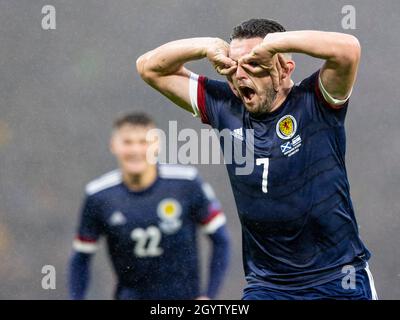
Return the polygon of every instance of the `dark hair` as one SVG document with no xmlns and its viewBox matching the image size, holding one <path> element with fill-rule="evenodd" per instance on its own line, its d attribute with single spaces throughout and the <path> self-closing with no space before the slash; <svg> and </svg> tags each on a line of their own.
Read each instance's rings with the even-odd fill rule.
<svg viewBox="0 0 400 320">
<path fill-rule="evenodd" d="M 113 127 L 114 129 L 118 129 L 127 124 L 134 126 L 145 126 L 143 127 L 151 126 L 155 126 L 155 123 L 153 119 L 145 113 L 143 112 L 132 112 L 134 113 L 129 113 L 122 116 L 118 118 L 114 121 Z"/>
<path fill-rule="evenodd" d="M 237 39 L 246 39 L 259 37 L 264 38 L 267 34 L 277 32 L 285 32 L 286 30 L 282 25 L 275 21 L 266 19 L 252 19 L 245 21 L 234 27 L 231 35 L 230 40 Z"/>
</svg>

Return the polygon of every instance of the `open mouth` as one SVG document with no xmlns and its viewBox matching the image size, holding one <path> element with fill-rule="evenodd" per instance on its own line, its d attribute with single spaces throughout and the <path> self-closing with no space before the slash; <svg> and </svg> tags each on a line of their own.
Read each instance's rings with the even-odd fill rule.
<svg viewBox="0 0 400 320">
<path fill-rule="evenodd" d="M 255 95 L 255 90 L 247 86 L 240 86 L 239 89 L 242 96 L 245 102 L 247 103 L 251 101 Z"/>
</svg>

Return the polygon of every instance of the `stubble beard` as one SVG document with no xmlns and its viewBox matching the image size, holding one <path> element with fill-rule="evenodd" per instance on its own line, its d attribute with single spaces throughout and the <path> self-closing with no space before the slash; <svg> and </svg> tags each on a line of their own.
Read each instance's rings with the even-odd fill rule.
<svg viewBox="0 0 400 320">
<path fill-rule="evenodd" d="M 265 102 L 261 102 L 257 109 L 252 111 L 248 109 L 247 109 L 252 115 L 256 116 L 263 115 L 267 113 L 271 112 L 272 108 L 273 108 L 273 104 L 276 98 L 277 94 L 273 87 L 271 87 L 266 89 L 265 96 Z"/>
</svg>

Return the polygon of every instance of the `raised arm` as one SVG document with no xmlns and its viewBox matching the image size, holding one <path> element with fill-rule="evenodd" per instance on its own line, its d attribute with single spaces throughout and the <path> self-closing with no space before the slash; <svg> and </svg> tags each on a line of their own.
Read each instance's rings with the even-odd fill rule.
<svg viewBox="0 0 400 320">
<path fill-rule="evenodd" d="M 309 55 L 326 61 L 321 69 L 320 76 L 324 89 L 334 98 L 339 100 L 347 98 L 350 93 L 355 81 L 361 53 L 359 41 L 354 36 L 346 34 L 333 32 L 311 31 L 293 31 L 288 32 L 271 33 L 266 36 L 261 44 L 253 49 L 248 55 L 244 56 L 240 62 L 246 65 L 253 63 L 260 65 L 265 69 L 274 69 L 274 65 L 271 62 L 276 53 L 301 53 Z M 277 85 L 281 81 L 277 75 L 273 80 Z M 279 72 L 272 72 L 272 74 L 279 74 Z M 256 72 L 258 70 L 252 69 Z"/>
<path fill-rule="evenodd" d="M 137 69 L 143 80 L 153 87 L 179 106 L 190 112 L 193 112 L 190 101 L 189 92 L 189 87 L 190 71 L 183 66 L 188 62 L 201 59 L 206 58 L 210 61 L 219 74 L 226 75 L 232 72 L 236 69 L 236 62 L 227 57 L 229 45 L 224 41 L 218 38 L 208 38 L 204 37 L 179 40 L 170 42 L 144 54 L 138 58 L 136 63 Z"/>
</svg>

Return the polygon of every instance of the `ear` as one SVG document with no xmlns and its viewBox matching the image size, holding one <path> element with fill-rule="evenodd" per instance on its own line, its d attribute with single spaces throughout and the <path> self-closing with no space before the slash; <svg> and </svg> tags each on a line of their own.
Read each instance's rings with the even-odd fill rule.
<svg viewBox="0 0 400 320">
<path fill-rule="evenodd" d="M 293 72 L 295 68 L 295 62 L 291 59 L 287 59 L 282 55 L 280 53 L 279 57 L 279 61 L 281 65 L 282 69 L 282 73 L 281 76 L 282 80 L 284 80 L 288 78 L 290 79 L 291 75 Z"/>
<path fill-rule="evenodd" d="M 295 69 L 295 62 L 292 60 L 288 60 L 287 62 L 287 66 L 288 68 L 287 73 L 288 77 L 292 77 L 291 76 Z"/>
</svg>

